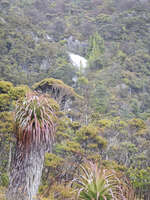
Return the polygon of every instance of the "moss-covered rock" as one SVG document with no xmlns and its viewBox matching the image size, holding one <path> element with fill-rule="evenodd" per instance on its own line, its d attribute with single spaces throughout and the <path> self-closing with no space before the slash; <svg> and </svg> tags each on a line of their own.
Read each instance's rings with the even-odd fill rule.
<svg viewBox="0 0 150 200">
<path fill-rule="evenodd" d="M 67 85 L 62 81 L 57 79 L 52 78 L 48 78 L 46 79 L 45 79 L 33 85 L 32 88 L 37 91 L 39 91 L 50 93 L 51 96 L 55 98 L 53 99 L 57 99 L 61 97 L 64 98 L 62 97 L 68 96 L 73 98 L 74 97 L 81 97 L 77 94 L 76 94 L 73 88 Z"/>
</svg>

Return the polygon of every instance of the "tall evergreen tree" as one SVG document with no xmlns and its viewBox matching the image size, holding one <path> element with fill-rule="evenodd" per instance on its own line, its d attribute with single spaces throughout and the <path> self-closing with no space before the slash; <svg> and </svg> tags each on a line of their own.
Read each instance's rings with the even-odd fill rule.
<svg viewBox="0 0 150 200">
<path fill-rule="evenodd" d="M 88 58 L 90 67 L 95 68 L 101 68 L 102 66 L 102 57 L 104 53 L 104 41 L 102 37 L 100 36 L 98 32 L 94 32 L 96 33 L 94 34 L 90 37 L 89 42 Z"/>
</svg>

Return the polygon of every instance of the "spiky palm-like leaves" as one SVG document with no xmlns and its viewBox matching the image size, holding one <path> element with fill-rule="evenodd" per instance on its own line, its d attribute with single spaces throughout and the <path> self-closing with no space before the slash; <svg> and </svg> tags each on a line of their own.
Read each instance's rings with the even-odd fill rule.
<svg viewBox="0 0 150 200">
<path fill-rule="evenodd" d="M 16 132 L 18 143 L 26 148 L 30 146 L 31 144 L 37 146 L 40 144 L 44 143 L 48 146 L 51 141 L 53 141 L 54 137 L 55 130 L 55 126 L 52 119 L 54 117 L 54 113 L 52 108 L 47 99 L 46 96 L 36 94 L 38 93 L 28 93 L 24 99 L 17 102 L 16 111 L 15 121 L 16 121 Z"/>
<path fill-rule="evenodd" d="M 39 186 L 42 173 L 45 152 L 50 150 L 52 143 L 54 139 L 55 129 L 55 123 L 54 125 L 55 116 L 49 100 L 46 96 L 37 94 L 38 93 L 31 93 L 27 94 L 25 98 L 18 101 L 16 106 L 15 127 L 15 132 L 17 137 L 17 141 L 15 154 L 14 158 L 12 162 L 12 169 L 10 175 L 10 182 L 8 191 L 7 196 L 8 200 L 33 200 L 36 195 Z"/>
<path fill-rule="evenodd" d="M 98 164 L 94 164 L 90 161 L 85 167 L 81 166 L 82 172 L 80 176 L 72 182 L 76 182 L 77 190 L 78 192 L 77 199 L 88 200 L 134 200 L 134 194 L 132 190 L 127 183 L 128 182 L 124 182 L 121 180 L 121 176 L 117 174 L 114 170 L 107 169 L 103 167 L 99 167 Z"/>
</svg>

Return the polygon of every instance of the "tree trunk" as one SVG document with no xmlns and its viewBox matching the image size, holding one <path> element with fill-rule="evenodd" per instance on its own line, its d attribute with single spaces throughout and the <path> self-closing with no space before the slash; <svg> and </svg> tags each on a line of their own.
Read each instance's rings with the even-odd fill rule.
<svg viewBox="0 0 150 200">
<path fill-rule="evenodd" d="M 10 182 L 8 190 L 7 195 L 6 194 L 8 200 L 35 200 L 38 189 L 39 186 L 42 173 L 43 165 L 44 161 L 45 149 L 42 145 L 37 149 L 36 147 L 32 147 L 30 151 L 31 152 L 25 152 L 20 148 L 22 147 L 17 146 L 13 161 L 12 162 L 12 170 L 10 173 Z"/>
</svg>

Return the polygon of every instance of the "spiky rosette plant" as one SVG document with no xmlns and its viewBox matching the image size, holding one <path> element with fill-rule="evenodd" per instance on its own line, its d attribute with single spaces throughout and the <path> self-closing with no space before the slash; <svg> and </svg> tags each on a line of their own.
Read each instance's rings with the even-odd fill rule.
<svg viewBox="0 0 150 200">
<path fill-rule="evenodd" d="M 34 146 L 38 147 L 41 143 L 49 147 L 51 143 L 54 139 L 55 127 L 53 120 L 54 120 L 54 112 L 52 108 L 52 107 L 48 101 L 48 98 L 44 95 L 39 95 L 38 93 L 32 92 L 33 93 L 28 93 L 24 99 L 17 102 L 15 120 L 15 130 L 17 138 L 18 144 L 23 146 L 25 150 L 29 149 L 29 147 Z"/>
<path fill-rule="evenodd" d="M 127 183 L 122 181 L 122 177 L 113 170 L 107 169 L 101 166 L 100 168 L 98 164 L 91 163 L 93 162 L 88 162 L 85 167 L 81 166 L 81 171 L 83 172 L 79 175 L 80 176 L 72 181 L 76 184 L 75 185 L 77 190 L 77 199 L 84 200 L 134 200 L 134 194 L 132 190 Z"/>
<path fill-rule="evenodd" d="M 54 140 L 55 128 L 55 122 L 56 118 L 53 110 L 52 105 L 46 95 L 41 95 L 37 93 L 33 92 L 27 94 L 25 98 L 22 99 L 17 102 L 15 120 L 15 131 L 17 140 L 14 158 L 12 162 L 12 168 L 10 176 L 10 181 L 9 188 L 7 194 L 7 200 L 31 200 L 35 199 L 36 194 L 38 190 L 38 187 L 40 183 L 40 179 L 42 174 L 45 152 L 50 151 L 52 144 Z"/>
</svg>

